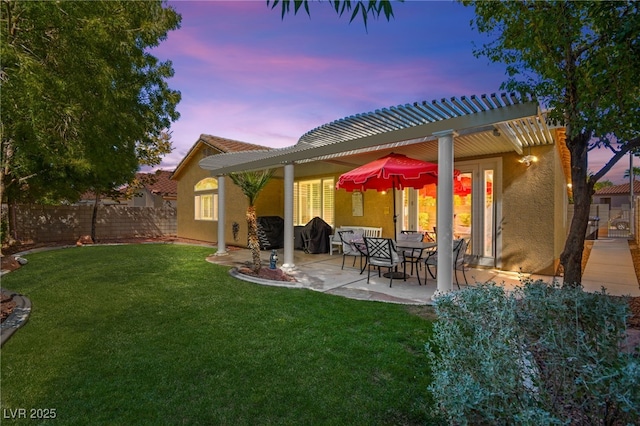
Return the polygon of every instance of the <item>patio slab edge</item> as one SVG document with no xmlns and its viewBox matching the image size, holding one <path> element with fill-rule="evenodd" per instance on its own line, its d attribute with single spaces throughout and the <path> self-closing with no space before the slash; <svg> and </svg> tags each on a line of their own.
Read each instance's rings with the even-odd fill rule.
<svg viewBox="0 0 640 426">
<path fill-rule="evenodd" d="M 229 270 L 229 274 L 233 277 L 244 281 L 251 282 L 256 284 L 288 288 L 305 288 L 301 283 L 297 282 L 284 281 L 270 280 L 241 273 L 238 269 L 234 267 Z"/>
<path fill-rule="evenodd" d="M 245 281 L 261 285 L 285 288 L 306 289 L 326 294 L 343 297 L 355 300 L 391 303 L 407 305 L 429 305 L 431 303 L 418 300 L 396 297 L 373 291 L 363 291 L 356 289 L 348 288 L 351 283 L 347 283 L 328 289 L 320 289 L 309 286 L 299 282 L 290 282 L 265 279 L 241 273 L 236 267 L 229 269 L 228 273 L 233 277 Z"/>
</svg>

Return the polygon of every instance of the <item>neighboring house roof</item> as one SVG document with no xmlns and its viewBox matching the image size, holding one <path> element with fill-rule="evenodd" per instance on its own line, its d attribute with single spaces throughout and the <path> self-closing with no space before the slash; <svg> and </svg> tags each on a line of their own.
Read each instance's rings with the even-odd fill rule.
<svg viewBox="0 0 640 426">
<path fill-rule="evenodd" d="M 624 184 L 618 185 L 602 188 L 593 194 L 597 196 L 616 195 L 630 195 L 630 186 L 629 182 Z M 634 186 L 633 184 L 634 193 L 640 194 L 640 180 L 634 180 Z"/>
<path fill-rule="evenodd" d="M 136 176 L 143 184 L 144 188 L 150 192 L 161 196 L 165 198 L 177 198 L 177 182 L 170 179 L 173 173 L 172 171 L 159 170 L 153 173 L 137 173 Z"/>
<path fill-rule="evenodd" d="M 226 153 L 234 153 L 248 151 L 268 151 L 272 149 L 268 147 L 230 139 L 205 134 L 201 134 L 199 138 L 178 165 L 170 178 L 172 179 L 176 179 L 186 166 L 196 154 L 201 146 L 204 145 L 218 152 L 211 154 Z"/>
<path fill-rule="evenodd" d="M 321 126 L 304 134 L 294 146 L 259 152 L 228 153 L 208 157 L 200 161 L 200 167 L 221 174 L 239 171 L 262 169 L 293 162 L 300 163 L 339 157 L 344 155 L 376 151 L 380 149 L 413 145 L 437 139 L 437 133 L 452 130 L 456 130 L 456 155 L 460 157 L 514 151 L 522 155 L 526 147 L 554 144 L 554 133 L 546 123 L 546 117 L 539 111 L 536 99 L 508 94 L 476 96 L 419 102 L 376 110 L 372 112 L 346 117 Z M 417 157 L 430 161 L 437 159 L 437 144 L 422 145 L 423 152 L 413 154 Z"/>
<path fill-rule="evenodd" d="M 155 172 L 145 173 L 142 172 L 136 173 L 136 179 L 142 184 L 143 188 L 153 194 L 158 195 L 166 199 L 176 199 L 177 195 L 177 182 L 170 179 L 170 178 L 173 173 L 172 171 L 159 170 Z M 81 196 L 80 200 L 95 200 L 95 193 L 88 191 Z M 128 186 L 124 186 L 118 191 L 124 196 Z M 101 198 L 106 198 L 103 194 Z"/>
<path fill-rule="evenodd" d="M 87 191 L 81 195 L 79 201 L 91 201 L 95 200 L 96 196 L 96 194 L 92 191 Z"/>
</svg>

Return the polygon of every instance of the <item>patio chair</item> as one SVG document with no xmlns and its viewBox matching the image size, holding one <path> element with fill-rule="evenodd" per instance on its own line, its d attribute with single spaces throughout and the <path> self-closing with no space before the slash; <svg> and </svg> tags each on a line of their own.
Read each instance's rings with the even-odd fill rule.
<svg viewBox="0 0 640 426">
<path fill-rule="evenodd" d="M 390 287 L 392 287 L 393 275 L 394 275 L 392 269 L 396 267 L 401 261 L 396 249 L 395 245 L 392 239 L 386 238 L 364 237 L 364 239 L 367 251 L 367 260 L 368 270 L 367 283 L 369 283 L 370 278 L 371 266 L 375 266 L 378 267 L 378 275 L 381 276 L 381 268 L 388 268 L 390 280 Z"/>
<path fill-rule="evenodd" d="M 434 227 L 434 231 L 425 231 L 424 233 L 426 240 L 427 241 L 432 242 L 436 242 L 436 234 L 435 229 Z"/>
<path fill-rule="evenodd" d="M 460 286 L 457 271 L 461 270 L 463 273 L 465 284 L 468 285 L 465 269 L 466 263 L 465 255 L 470 241 L 463 239 L 457 239 L 453 241 L 453 271 L 455 276 L 456 284 L 460 290 Z M 430 251 L 425 259 L 425 263 L 426 269 L 431 277 L 435 279 L 437 277 L 431 269 L 432 267 L 437 268 L 437 249 Z M 427 279 L 427 273 L 425 270 L 425 283 Z"/>
<path fill-rule="evenodd" d="M 410 274 L 413 275 L 414 264 L 415 266 L 419 284 L 421 286 L 419 271 L 419 267 L 421 263 L 424 249 L 420 248 L 413 249 L 402 249 L 401 258 L 402 256 L 403 270 L 404 274 L 406 275 L 407 262 L 411 265 Z M 401 233 L 398 237 L 398 242 L 403 241 L 409 241 L 422 242 L 424 238 L 424 234 L 416 231 L 407 232 L 401 231 Z"/>
<path fill-rule="evenodd" d="M 355 267 L 355 261 L 358 256 L 360 259 L 360 273 L 362 274 L 366 266 L 366 262 L 363 267 L 363 257 L 366 260 L 366 249 L 363 243 L 359 243 L 355 241 L 361 238 L 361 235 L 356 233 L 352 230 L 337 231 L 342 243 L 342 269 L 344 269 L 345 260 L 347 256 L 353 257 L 353 267 Z"/>
</svg>

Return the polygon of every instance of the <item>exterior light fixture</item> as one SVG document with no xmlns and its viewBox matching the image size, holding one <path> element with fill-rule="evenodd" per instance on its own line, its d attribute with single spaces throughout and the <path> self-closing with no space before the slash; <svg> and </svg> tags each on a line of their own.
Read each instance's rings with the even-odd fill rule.
<svg viewBox="0 0 640 426">
<path fill-rule="evenodd" d="M 522 157 L 519 161 L 520 163 L 524 164 L 528 167 L 533 163 L 537 162 L 538 160 L 538 158 L 536 156 L 532 155 L 529 154 Z"/>
<path fill-rule="evenodd" d="M 531 147 L 529 144 L 528 150 L 528 154 L 523 156 L 519 161 L 521 164 L 525 164 L 528 168 L 533 163 L 537 163 L 538 159 L 536 156 L 531 154 Z"/>
</svg>

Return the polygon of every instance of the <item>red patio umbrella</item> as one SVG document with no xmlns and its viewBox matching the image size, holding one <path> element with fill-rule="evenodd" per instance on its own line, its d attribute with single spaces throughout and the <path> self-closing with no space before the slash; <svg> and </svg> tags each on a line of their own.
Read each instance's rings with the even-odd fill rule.
<svg viewBox="0 0 640 426">
<path fill-rule="evenodd" d="M 401 154 L 392 153 L 387 155 L 341 175 L 336 185 L 336 189 L 344 189 L 348 191 L 374 189 L 378 191 L 384 191 L 392 188 L 400 190 L 409 187 L 419 189 L 428 184 L 437 182 L 437 164 L 411 158 Z"/>
<path fill-rule="evenodd" d="M 378 191 L 384 191 L 390 189 L 394 189 L 393 202 L 394 235 L 397 221 L 395 199 L 395 189 L 401 190 L 408 187 L 419 189 L 428 184 L 437 183 L 437 164 L 411 158 L 401 154 L 391 153 L 341 175 L 336 185 L 336 189 L 344 189 L 348 191 L 374 189 Z M 453 173 L 458 174 L 458 170 Z"/>
</svg>

